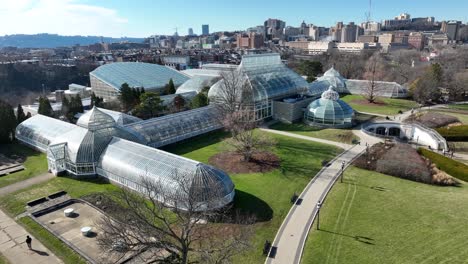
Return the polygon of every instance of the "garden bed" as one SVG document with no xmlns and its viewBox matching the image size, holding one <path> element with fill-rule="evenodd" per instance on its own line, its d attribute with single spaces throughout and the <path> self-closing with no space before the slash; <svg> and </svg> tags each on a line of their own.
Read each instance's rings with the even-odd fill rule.
<svg viewBox="0 0 468 264">
<path fill-rule="evenodd" d="M 245 161 L 243 156 L 241 154 L 234 152 L 223 152 L 215 155 L 210 158 L 209 161 L 210 164 L 227 172 L 236 174 L 241 173 L 264 173 L 269 172 L 276 169 L 280 167 L 280 158 L 274 154 L 269 152 L 264 152 L 254 153 L 250 161 Z"/>
</svg>

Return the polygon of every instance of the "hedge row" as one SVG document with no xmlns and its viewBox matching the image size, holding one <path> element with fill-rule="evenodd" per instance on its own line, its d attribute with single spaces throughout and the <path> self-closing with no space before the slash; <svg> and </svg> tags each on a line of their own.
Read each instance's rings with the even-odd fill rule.
<svg viewBox="0 0 468 264">
<path fill-rule="evenodd" d="M 462 126 L 457 126 L 440 128 L 436 129 L 446 140 L 451 141 L 468 141 L 468 125 L 460 125 Z"/>
<path fill-rule="evenodd" d="M 430 160 L 441 170 L 458 179 L 468 182 L 468 166 L 462 163 L 456 161 L 452 159 L 436 153 L 419 147 L 418 151 L 419 153 Z"/>
</svg>

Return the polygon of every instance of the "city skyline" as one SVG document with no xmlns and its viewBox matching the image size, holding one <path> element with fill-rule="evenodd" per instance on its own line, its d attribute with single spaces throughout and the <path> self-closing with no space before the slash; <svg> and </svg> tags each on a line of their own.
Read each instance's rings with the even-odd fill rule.
<svg viewBox="0 0 468 264">
<path fill-rule="evenodd" d="M 189 28 L 193 28 L 195 34 L 201 34 L 202 24 L 209 24 L 210 32 L 242 30 L 252 26 L 262 25 L 267 18 L 276 18 L 286 21 L 287 25 L 298 26 L 304 20 L 315 25 L 329 27 L 340 21 L 347 23 L 351 21 L 358 23 L 365 21 L 369 3 L 365 0 L 351 2 L 336 0 L 329 0 L 325 5 L 316 1 L 294 0 L 287 9 L 277 6 L 272 6 L 270 2 L 262 0 L 253 2 L 242 0 L 232 3 L 214 3 L 208 0 L 187 3 L 181 0 L 175 0 L 168 4 L 155 3 L 148 0 L 142 0 L 131 4 L 122 0 L 113 1 L 67 0 L 21 0 L 13 2 L 1 0 L 0 13 L 0 23 L 10 25 L 0 29 L 0 35 L 48 33 L 66 35 L 100 35 L 114 37 L 145 37 L 156 34 L 172 35 L 176 30 L 186 33 Z M 468 9 L 468 3 L 456 3 L 443 5 L 433 0 L 425 1 L 425 5 L 421 8 L 421 3 L 416 3 L 399 0 L 395 0 L 390 3 L 377 1 L 373 1 L 372 14 L 372 19 L 376 21 L 392 18 L 403 12 L 408 12 L 413 17 L 423 17 L 434 16 L 438 21 L 447 20 L 456 20 L 467 21 L 467 16 L 464 11 Z"/>
</svg>

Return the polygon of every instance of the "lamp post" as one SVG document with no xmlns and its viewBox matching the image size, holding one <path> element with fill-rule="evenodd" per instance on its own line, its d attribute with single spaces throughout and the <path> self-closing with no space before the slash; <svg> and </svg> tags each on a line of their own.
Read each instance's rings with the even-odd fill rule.
<svg viewBox="0 0 468 264">
<path fill-rule="evenodd" d="M 343 183 L 343 178 L 345 163 L 345 161 L 342 161 L 341 172 L 341 178 L 340 176 L 341 180 L 341 183 Z"/>
<path fill-rule="evenodd" d="M 319 228 L 320 214 L 321 205 L 322 205 L 320 200 L 319 200 L 316 206 L 317 206 L 317 230 L 321 229 Z"/>
</svg>

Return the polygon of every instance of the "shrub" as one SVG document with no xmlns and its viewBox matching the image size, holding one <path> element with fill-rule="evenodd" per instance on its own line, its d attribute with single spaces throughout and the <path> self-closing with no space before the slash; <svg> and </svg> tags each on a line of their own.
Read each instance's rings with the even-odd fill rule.
<svg viewBox="0 0 468 264">
<path fill-rule="evenodd" d="M 458 179 L 468 182 L 468 166 L 462 163 L 456 161 L 452 159 L 436 153 L 426 149 L 420 148 L 418 151 L 420 154 L 429 159 L 433 163 L 437 166 L 437 168 L 441 170 Z"/>
<path fill-rule="evenodd" d="M 437 129 L 437 130 L 446 140 L 451 141 L 468 141 L 468 125 L 462 125 L 458 126 L 446 127 Z"/>
<path fill-rule="evenodd" d="M 415 149 L 408 145 L 404 144 L 397 144 L 386 152 L 377 162 L 376 167 L 376 171 L 381 173 L 398 177 L 419 182 L 428 183 L 432 183 L 432 177 L 431 172 L 428 167 L 425 161 L 421 157 Z"/>
<path fill-rule="evenodd" d="M 431 166 L 432 180 L 432 184 L 446 186 L 455 186 L 459 184 L 456 180 L 445 172 L 438 169 L 436 165 L 432 163 Z"/>
</svg>

